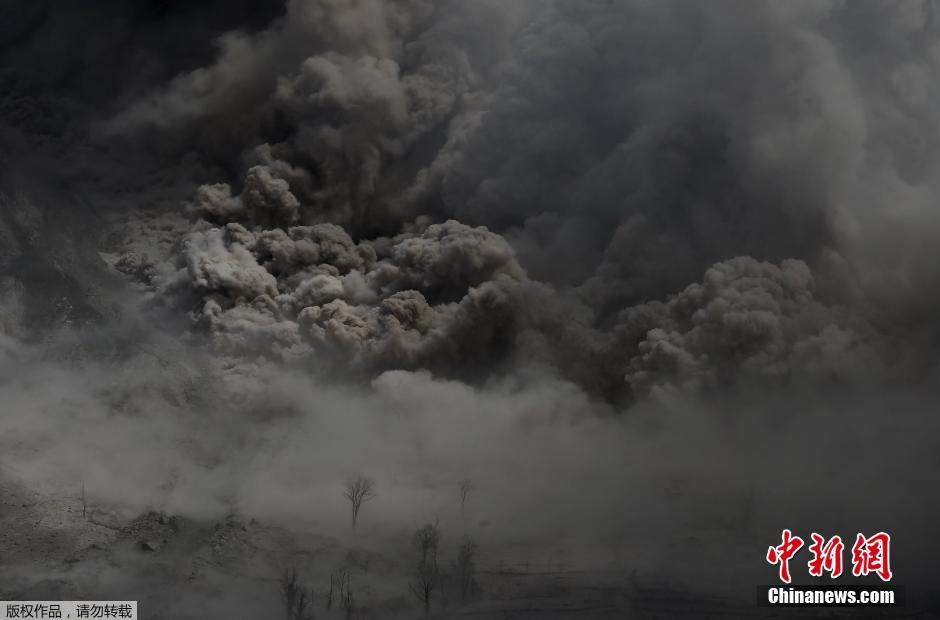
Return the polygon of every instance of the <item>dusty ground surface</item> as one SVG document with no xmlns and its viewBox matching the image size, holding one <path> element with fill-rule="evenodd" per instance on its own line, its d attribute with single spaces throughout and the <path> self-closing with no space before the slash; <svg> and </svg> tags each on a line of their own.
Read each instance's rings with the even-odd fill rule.
<svg viewBox="0 0 940 620">
<path fill-rule="evenodd" d="M 284 618 L 281 590 L 284 572 L 295 569 L 302 584 L 313 590 L 312 618 L 420 618 L 424 613 L 408 588 L 411 555 L 407 540 L 392 543 L 369 535 L 343 540 L 271 526 L 246 517 L 229 516 L 216 520 L 195 520 L 153 511 L 132 515 L 99 507 L 84 506 L 81 495 L 39 493 L 7 483 L 0 494 L 0 600 L 138 599 L 143 619 Z M 481 595 L 469 603 L 435 597 L 431 616 L 489 619 L 530 618 L 797 618 L 939 618 L 928 602 L 918 597 L 901 610 L 886 612 L 819 610 L 776 611 L 755 606 L 752 591 L 723 593 L 692 587 L 676 579 L 610 566 L 592 570 L 568 565 L 561 549 L 548 555 L 502 545 L 503 553 L 481 552 L 476 569 Z M 342 567 L 350 569 L 353 606 L 348 613 L 337 599 L 328 611 L 326 598 L 332 572 Z M 519 557 L 548 557 L 538 562 L 519 562 Z"/>
</svg>

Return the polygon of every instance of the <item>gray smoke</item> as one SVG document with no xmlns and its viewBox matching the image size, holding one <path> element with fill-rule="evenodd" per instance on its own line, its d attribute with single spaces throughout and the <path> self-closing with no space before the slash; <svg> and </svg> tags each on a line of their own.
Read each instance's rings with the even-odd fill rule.
<svg viewBox="0 0 940 620">
<path fill-rule="evenodd" d="M 262 350 L 268 346 L 287 356 L 312 356 L 338 353 L 353 365 L 376 367 L 423 368 L 472 355 L 474 348 L 488 346 L 487 333 L 501 329 L 491 324 L 496 319 L 509 321 L 519 313 L 518 300 L 527 284 L 508 244 L 497 235 L 451 221 L 427 227 L 421 234 L 406 233 L 392 239 L 355 243 L 341 227 L 331 224 L 253 231 L 233 222 L 220 229 L 203 222 L 184 242 L 186 267 L 177 274 L 179 286 L 190 284 L 206 299 L 201 312 L 213 333 L 227 350 Z"/>
<path fill-rule="evenodd" d="M 937 163 L 930 80 L 917 80 L 937 69 L 929 50 L 936 14 L 930 4 L 728 2 L 719 6 L 688 6 L 684 3 L 568 2 L 547 3 L 290 2 L 284 16 L 257 34 L 227 33 L 214 64 L 180 74 L 106 123 L 107 132 L 180 131 L 197 125 L 239 123 L 244 173 L 199 187 L 188 209 L 198 222 L 181 245 L 181 272 L 154 287 L 198 296 L 196 312 L 228 351 L 273 349 L 275 355 L 340 358 L 357 369 L 426 368 L 452 374 L 463 364 L 498 368 L 505 360 L 543 363 L 609 399 L 641 394 L 660 384 L 708 389 L 757 379 L 772 384 L 890 380 L 884 359 L 923 364 L 921 341 L 898 353 L 899 320 L 925 314 L 935 301 L 913 282 L 931 280 L 937 224 L 929 206 Z M 866 34 L 880 35 L 878 53 L 866 52 Z M 899 36 L 868 32 L 876 23 Z"/>
</svg>

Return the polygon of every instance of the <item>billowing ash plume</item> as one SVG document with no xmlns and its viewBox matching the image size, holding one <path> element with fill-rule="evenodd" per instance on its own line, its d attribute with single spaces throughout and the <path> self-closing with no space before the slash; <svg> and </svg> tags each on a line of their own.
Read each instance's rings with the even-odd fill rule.
<svg viewBox="0 0 940 620">
<path fill-rule="evenodd" d="M 936 147 L 930 106 L 936 62 L 928 52 L 938 16 L 930 4 L 728 3 L 722 8 L 674 3 L 609 2 L 491 3 L 314 0 L 288 2 L 285 15 L 257 34 L 225 34 L 215 63 L 177 76 L 106 123 L 109 133 L 141 131 L 184 132 L 205 123 L 233 128 L 242 143 L 242 173 L 198 188 L 188 209 L 197 222 L 182 243 L 177 272 L 158 278 L 157 288 L 172 296 L 196 294 L 196 313 L 226 351 L 342 361 L 358 369 L 429 368 L 443 372 L 522 361 L 553 369 L 608 397 L 645 393 L 667 384 L 708 390 L 743 382 L 846 381 L 884 377 L 896 319 L 933 301 L 909 298 L 897 269 L 933 256 L 921 241 L 939 231 L 927 204 L 936 183 Z M 877 22 L 903 38 L 903 44 L 885 34 L 883 55 L 865 56 L 863 31 Z M 916 242 L 892 256 L 882 241 L 905 232 Z M 891 213 L 899 201 L 908 215 L 902 225 Z M 924 265 L 911 277 L 927 277 L 933 269 Z"/>
<path fill-rule="evenodd" d="M 795 376 L 822 379 L 854 379 L 883 374 L 880 359 L 870 343 L 871 332 L 862 326 L 850 326 L 814 299 L 814 280 L 805 262 L 785 260 L 780 267 L 748 258 L 737 258 L 714 266 L 708 270 L 702 283 L 692 285 L 665 303 L 656 302 L 628 309 L 623 314 L 618 329 L 638 340 L 637 353 L 631 360 L 627 380 L 633 387 L 646 390 L 671 380 L 698 388 L 715 388 L 737 379 L 759 384 L 772 384 Z"/>
<path fill-rule="evenodd" d="M 672 385 L 709 390 L 737 384 L 886 379 L 933 368 L 931 315 L 939 302 L 928 283 L 939 276 L 933 241 L 940 232 L 931 200 L 938 188 L 936 9 L 930 3 L 724 2 L 715 5 L 561 0 L 519 3 L 398 0 L 294 0 L 234 9 L 196 29 L 197 8 L 163 7 L 160 19 L 190 27 L 174 29 L 182 53 L 159 52 L 150 4 L 107 5 L 127 37 L 110 42 L 150 69 L 135 82 L 124 63 L 107 72 L 68 68 L 36 54 L 5 105 L 17 110 L 43 80 L 76 101 L 75 128 L 125 158 L 118 176 L 98 173 L 115 162 L 65 151 L 63 167 L 89 178 L 125 177 L 92 189 L 112 202 L 130 187 L 162 188 L 139 192 L 150 210 L 147 217 L 128 216 L 135 240 L 116 246 L 112 266 L 152 288 L 163 301 L 180 302 L 230 355 L 264 355 L 362 371 L 422 368 L 457 376 L 497 373 L 512 365 L 536 366 L 615 400 Z M 20 59 L 60 31 L 56 2 L 28 11 L 34 38 L 8 33 L 5 58 Z M 188 230 L 152 213 L 187 193 Z M 94 15 L 75 8 L 72 18 L 83 24 Z M 25 298 L 11 280 L 6 297 Z"/>
<path fill-rule="evenodd" d="M 230 223 L 219 229 L 203 222 L 185 240 L 185 280 L 205 296 L 204 318 L 226 346 L 244 350 L 274 347 L 286 355 L 340 353 L 356 366 L 415 368 L 455 361 L 488 344 L 487 333 L 501 331 L 517 314 L 526 279 L 506 241 L 482 228 L 473 229 L 453 221 L 427 226 L 420 234 L 406 233 L 393 238 L 355 243 L 340 226 L 325 224 L 253 231 L 240 224 Z"/>
</svg>

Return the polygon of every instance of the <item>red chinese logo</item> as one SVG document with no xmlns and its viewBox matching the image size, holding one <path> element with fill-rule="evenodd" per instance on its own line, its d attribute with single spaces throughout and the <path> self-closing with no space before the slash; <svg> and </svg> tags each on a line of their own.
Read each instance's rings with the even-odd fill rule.
<svg viewBox="0 0 940 620">
<path fill-rule="evenodd" d="M 776 547 L 769 547 L 767 554 L 767 561 L 773 565 L 779 564 L 779 579 L 785 583 L 791 583 L 789 567 L 789 561 L 797 552 L 804 545 L 804 541 L 798 537 L 793 537 L 790 529 L 784 529 L 782 535 L 782 544 Z"/>
<path fill-rule="evenodd" d="M 816 533 L 812 533 L 813 544 L 808 547 L 813 556 L 808 564 L 810 576 L 820 577 L 827 571 L 833 579 L 838 578 L 843 573 L 843 558 L 844 544 L 839 536 L 835 536 L 827 542 L 824 537 Z"/>
<path fill-rule="evenodd" d="M 858 534 L 852 549 L 853 571 L 853 576 L 866 576 L 871 573 L 875 573 L 885 582 L 890 581 L 893 576 L 890 567 L 890 534 L 880 532 L 866 539 L 862 534 Z"/>
<path fill-rule="evenodd" d="M 874 574 L 887 583 L 893 578 L 890 563 L 890 535 L 883 531 L 867 538 L 859 532 L 852 548 L 852 575 L 858 577 Z M 815 532 L 811 534 L 812 542 L 808 549 L 813 556 L 807 564 L 810 576 L 821 577 L 827 572 L 833 580 L 843 574 L 843 557 L 845 546 L 840 536 L 834 536 L 828 540 L 822 535 Z M 789 563 L 804 545 L 804 540 L 798 536 L 794 536 L 790 529 L 783 529 L 781 545 L 768 547 L 766 558 L 769 564 L 779 566 L 779 579 L 785 583 L 791 583 Z"/>
</svg>

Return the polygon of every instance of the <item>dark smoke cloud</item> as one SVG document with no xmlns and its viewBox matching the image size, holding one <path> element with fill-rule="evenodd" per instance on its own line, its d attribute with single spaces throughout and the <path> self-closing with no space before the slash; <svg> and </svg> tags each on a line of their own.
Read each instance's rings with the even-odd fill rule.
<svg viewBox="0 0 940 620">
<path fill-rule="evenodd" d="M 4 2 L 0 7 L 0 51 L 5 75 L 35 95 L 69 97 L 73 105 L 110 105 L 116 98 L 132 95 L 170 78 L 177 73 L 210 62 L 214 53 L 213 38 L 232 29 L 250 31 L 262 27 L 284 9 L 280 1 L 182 2 L 175 0 L 104 0 L 93 4 L 50 0 L 26 3 Z"/>
<path fill-rule="evenodd" d="M 382 368 L 452 368 L 453 347 L 471 346 L 468 362 L 539 359 L 567 374 L 603 376 L 588 388 L 614 398 L 662 383 L 714 387 L 752 379 L 856 381 L 885 376 L 874 360 L 896 350 L 894 327 L 907 310 L 920 315 L 933 301 L 912 289 L 911 278 L 929 278 L 933 253 L 925 242 L 939 231 L 928 205 L 936 174 L 928 83 L 913 78 L 936 70 L 929 48 L 936 15 L 930 5 L 730 2 L 718 7 L 671 3 L 556 2 L 544 4 L 295 1 L 264 31 L 223 35 L 215 62 L 181 73 L 106 122 L 106 131 L 118 134 L 238 125 L 244 173 L 198 189 L 189 211 L 202 220 L 184 245 L 187 278 L 206 302 L 200 311 L 229 347 L 241 341 L 253 352 L 267 339 L 279 350 L 337 351 L 354 365 Z M 876 22 L 905 35 L 903 45 L 886 36 L 881 54 L 866 53 L 860 32 Z M 459 336 L 481 329 L 494 336 L 471 344 Z M 890 241 L 902 234 L 913 239 L 899 255 Z M 540 331 L 557 343 L 544 350 Z M 511 265 L 509 277 L 490 263 Z"/>
</svg>

